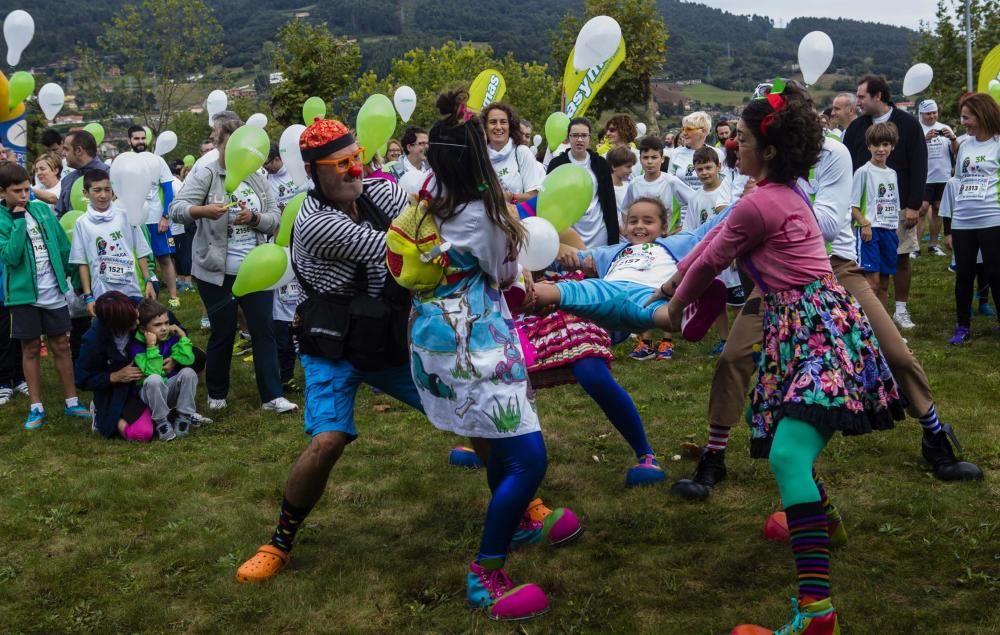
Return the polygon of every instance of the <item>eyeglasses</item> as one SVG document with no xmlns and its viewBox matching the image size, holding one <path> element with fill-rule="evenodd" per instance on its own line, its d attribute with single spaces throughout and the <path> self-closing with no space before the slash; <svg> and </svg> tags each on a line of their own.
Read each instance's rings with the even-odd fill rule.
<svg viewBox="0 0 1000 635">
<path fill-rule="evenodd" d="M 365 159 L 365 148 L 359 145 L 359 150 L 352 156 L 345 157 L 338 159 L 326 159 L 314 161 L 318 165 L 328 165 L 333 167 L 336 173 L 341 174 L 347 173 L 355 164 L 364 165 Z"/>
<path fill-rule="evenodd" d="M 681 132 L 687 133 L 691 133 L 705 130 L 699 127 L 683 127 Z"/>
<path fill-rule="evenodd" d="M 572 139 L 585 139 L 590 137 L 590 133 L 573 133 L 568 136 Z"/>
</svg>

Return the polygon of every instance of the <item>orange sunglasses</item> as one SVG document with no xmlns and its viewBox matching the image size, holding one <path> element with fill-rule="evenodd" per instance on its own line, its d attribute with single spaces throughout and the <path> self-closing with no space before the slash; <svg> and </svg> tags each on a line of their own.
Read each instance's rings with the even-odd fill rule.
<svg viewBox="0 0 1000 635">
<path fill-rule="evenodd" d="M 338 159 L 327 159 L 314 161 L 318 165 L 328 165 L 333 167 L 336 173 L 341 174 L 347 173 L 355 164 L 364 165 L 365 161 L 366 151 L 363 146 L 359 146 L 359 150 L 352 156 L 345 157 Z"/>
</svg>

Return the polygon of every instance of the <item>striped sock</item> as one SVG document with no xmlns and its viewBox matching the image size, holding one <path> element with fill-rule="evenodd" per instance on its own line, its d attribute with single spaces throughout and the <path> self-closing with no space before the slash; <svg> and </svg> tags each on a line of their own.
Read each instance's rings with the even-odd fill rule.
<svg viewBox="0 0 1000 635">
<path fill-rule="evenodd" d="M 827 519 L 821 501 L 792 505 L 785 510 L 787 518 L 792 549 L 798 576 L 798 592 L 800 601 L 812 602 L 830 597 L 830 549 Z"/>
<path fill-rule="evenodd" d="M 942 426 L 937 414 L 935 406 L 932 404 L 930 408 L 926 414 L 918 419 L 925 432 L 929 434 L 936 434 L 942 431 Z"/>
<path fill-rule="evenodd" d="M 710 424 L 709 429 L 709 437 L 707 447 L 708 450 L 715 452 L 725 451 L 727 447 L 730 428 Z"/>
<path fill-rule="evenodd" d="M 814 470 L 813 478 L 819 492 L 821 503 L 829 525 L 836 525 L 842 521 L 839 511 L 831 502 L 826 492 L 822 481 Z"/>
<path fill-rule="evenodd" d="M 269 544 L 270 544 L 287 553 L 291 551 L 297 532 L 300 528 L 301 524 L 310 512 L 312 508 L 298 508 L 290 504 L 287 500 L 283 497 L 279 519 Z"/>
</svg>

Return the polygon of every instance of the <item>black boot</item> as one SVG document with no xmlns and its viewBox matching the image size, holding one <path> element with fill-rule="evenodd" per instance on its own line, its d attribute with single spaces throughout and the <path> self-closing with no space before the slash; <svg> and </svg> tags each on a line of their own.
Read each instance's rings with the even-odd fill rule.
<svg viewBox="0 0 1000 635">
<path fill-rule="evenodd" d="M 982 470 L 976 465 L 970 462 L 958 461 L 952 447 L 952 441 L 961 452 L 962 447 L 950 425 L 942 425 L 943 430 L 935 435 L 924 432 L 922 442 L 922 455 L 931 466 L 937 478 L 944 481 L 973 480 L 981 480 L 983 476 Z"/>
<path fill-rule="evenodd" d="M 676 481 L 672 488 L 673 492 L 685 499 L 702 501 L 707 499 L 713 487 L 726 478 L 725 451 L 711 451 L 706 448 L 702 452 L 693 479 L 683 479 Z"/>
</svg>

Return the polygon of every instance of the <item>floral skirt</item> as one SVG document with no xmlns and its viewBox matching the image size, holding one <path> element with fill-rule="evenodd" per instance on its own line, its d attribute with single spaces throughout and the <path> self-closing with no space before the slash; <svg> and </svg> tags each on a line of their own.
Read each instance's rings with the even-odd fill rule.
<svg viewBox="0 0 1000 635">
<path fill-rule="evenodd" d="M 759 361 L 758 381 L 751 394 L 750 425 L 752 430 L 751 455 L 761 459 L 768 455 L 776 427 L 784 416 L 796 417 L 830 433 L 838 431 L 846 435 L 856 435 L 894 427 L 894 420 L 902 420 L 904 403 L 869 322 L 857 302 L 831 274 L 801 288 L 766 294 L 763 321 L 763 352 Z"/>
<path fill-rule="evenodd" d="M 602 358 L 610 366 L 613 356 L 611 349 L 612 343 L 608 332 L 594 323 L 571 314 L 556 311 L 546 315 L 536 315 L 524 314 L 517 317 L 517 325 L 534 348 L 537 357 L 528 369 L 533 388 L 537 389 L 573 383 L 575 379 L 570 366 L 578 360 L 590 357 Z M 583 279 L 582 273 L 548 274 L 545 279 L 552 282 Z"/>
</svg>

